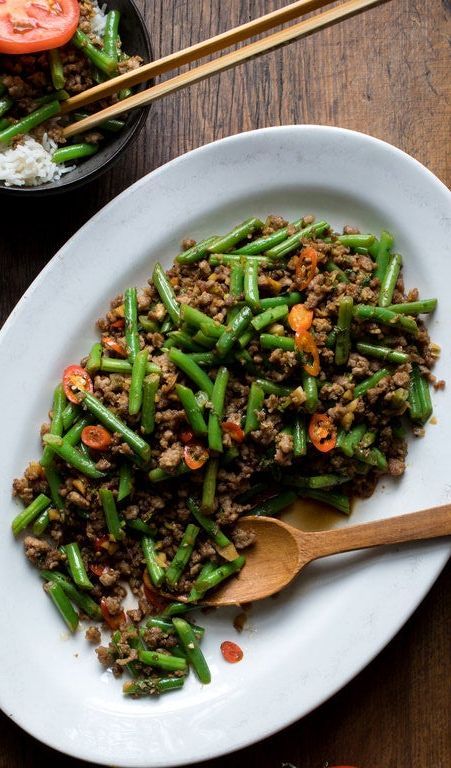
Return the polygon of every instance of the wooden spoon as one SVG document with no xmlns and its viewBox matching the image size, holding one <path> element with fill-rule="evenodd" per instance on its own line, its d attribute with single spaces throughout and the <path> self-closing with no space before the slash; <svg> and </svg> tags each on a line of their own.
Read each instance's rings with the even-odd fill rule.
<svg viewBox="0 0 451 768">
<path fill-rule="evenodd" d="M 203 604 L 209 606 L 236 605 L 263 599 L 280 591 L 288 585 L 309 562 L 330 555 L 366 548 L 445 536 L 451 534 L 451 505 L 445 505 L 406 515 L 350 527 L 317 532 L 304 532 L 272 517 L 245 517 L 239 520 L 239 527 L 256 533 L 256 543 L 246 551 L 246 564 L 237 578 L 232 578 L 221 587 L 203 600 Z"/>
</svg>

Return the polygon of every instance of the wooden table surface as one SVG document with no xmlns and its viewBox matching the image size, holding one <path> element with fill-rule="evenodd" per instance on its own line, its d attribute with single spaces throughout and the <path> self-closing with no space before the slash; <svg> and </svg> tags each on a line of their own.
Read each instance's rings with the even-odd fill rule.
<svg viewBox="0 0 451 768">
<path fill-rule="evenodd" d="M 451 0 L 393 0 L 353 19 L 156 103 L 136 144 L 107 175 L 82 190 L 57 199 L 25 201 L 2 199 L 2 220 L 18 222 L 14 227 L 3 227 L 0 243 L 1 290 L 0 321 L 5 319 L 26 288 L 66 239 L 111 198 L 150 170 L 197 146 L 244 130 L 280 124 L 311 123 L 334 125 L 358 130 L 389 141 L 417 158 L 449 186 L 451 179 L 451 156 L 449 145 L 451 106 L 449 39 L 451 31 Z M 274 737 L 234 755 L 208 763 L 209 768 L 279 768 L 288 763 L 300 768 L 318 768 L 345 763 L 364 768 L 448 768 L 451 764 L 451 735 L 449 729 L 449 683 L 451 676 L 449 647 L 450 617 L 449 593 L 451 568 L 447 568 L 408 624 L 373 663 L 342 691 L 309 716 Z M 151 32 L 155 56 L 164 55 L 282 5 L 281 0 L 140 0 Z M 62 756 L 34 740 L 0 714 L 0 768 L 31 768 L 43 762 L 48 768 L 81 768 L 89 764 Z"/>
</svg>

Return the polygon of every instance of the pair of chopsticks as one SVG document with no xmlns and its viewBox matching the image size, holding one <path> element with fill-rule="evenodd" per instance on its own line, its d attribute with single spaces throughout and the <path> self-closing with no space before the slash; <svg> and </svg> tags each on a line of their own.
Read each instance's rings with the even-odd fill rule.
<svg viewBox="0 0 451 768">
<path fill-rule="evenodd" d="M 325 28 L 378 4 L 386 0 L 348 0 L 343 3 L 298 23 L 196 67 L 118 102 L 65 128 L 64 133 L 66 138 L 88 131 L 110 118 L 114 118 L 130 110 L 148 105 L 153 101 L 235 66 L 254 57 Z M 61 113 L 67 113 L 109 96 L 125 88 L 129 88 L 169 71 L 198 60 L 295 19 L 304 14 L 323 8 L 331 0 L 298 0 L 285 7 L 211 38 L 104 82 L 70 98 L 61 104 Z"/>
</svg>

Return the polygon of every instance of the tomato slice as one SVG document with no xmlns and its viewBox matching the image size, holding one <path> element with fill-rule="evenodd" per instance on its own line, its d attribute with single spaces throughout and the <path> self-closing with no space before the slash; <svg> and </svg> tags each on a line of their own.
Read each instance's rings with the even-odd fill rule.
<svg viewBox="0 0 451 768">
<path fill-rule="evenodd" d="M 80 14 L 80 5 L 78 0 L 0 0 L 0 53 L 17 54 L 24 54 L 61 47 L 71 39 L 77 28 Z"/>
<path fill-rule="evenodd" d="M 198 443 L 191 443 L 186 445 L 184 451 L 184 460 L 187 466 L 192 470 L 198 470 L 209 460 L 209 451 L 205 447 Z"/>
<path fill-rule="evenodd" d="M 221 426 L 223 431 L 229 434 L 234 441 L 238 443 L 242 443 L 245 438 L 245 434 L 241 427 L 237 423 L 230 421 L 226 421 L 228 422 L 223 422 Z"/>
<path fill-rule="evenodd" d="M 240 661 L 243 657 L 243 652 L 241 648 L 235 643 L 230 641 L 223 641 L 220 646 L 221 652 L 225 660 L 230 663 L 236 663 Z"/>
<path fill-rule="evenodd" d="M 112 630 L 117 630 L 121 625 L 125 624 L 127 620 L 125 612 L 122 609 L 118 614 L 112 615 L 109 611 L 106 603 L 106 599 L 102 596 L 100 603 L 100 607 L 103 617 L 105 621 Z"/>
<path fill-rule="evenodd" d="M 93 383 L 87 371 L 80 366 L 72 365 L 66 368 L 63 373 L 63 386 L 67 399 L 74 404 L 78 404 L 80 401 L 78 394 L 80 390 L 87 392 L 93 392 Z"/>
<path fill-rule="evenodd" d="M 316 376 L 320 373 L 319 352 L 316 343 L 311 333 L 307 331 L 304 331 L 295 333 L 295 345 L 297 350 L 310 358 L 308 361 L 303 364 L 304 369 L 310 376 Z"/>
<path fill-rule="evenodd" d="M 102 337 L 101 342 L 104 347 L 108 350 L 113 352 L 123 359 L 127 358 L 128 356 L 127 352 L 124 346 L 123 346 L 112 337 Z"/>
<path fill-rule="evenodd" d="M 311 418 L 308 431 L 312 443 L 316 449 L 322 452 L 328 452 L 334 448 L 335 448 L 337 440 L 337 432 L 335 426 L 329 416 L 326 414 L 315 413 Z"/>
<path fill-rule="evenodd" d="M 190 443 L 193 439 L 194 436 L 193 432 L 188 429 L 184 430 L 180 433 L 180 438 L 181 442 L 185 444 Z"/>
<path fill-rule="evenodd" d="M 82 431 L 81 436 L 82 442 L 89 448 L 95 450 L 100 450 L 102 451 L 108 449 L 112 442 L 112 435 L 102 426 L 98 425 L 86 426 Z"/>
<path fill-rule="evenodd" d="M 298 288 L 303 291 L 309 284 L 315 275 L 318 261 L 318 253 L 312 246 L 306 246 L 301 252 L 297 259 L 295 268 L 296 276 L 299 282 Z"/>
<path fill-rule="evenodd" d="M 306 331 L 311 327 L 313 320 L 313 310 L 307 309 L 304 304 L 296 304 L 291 309 L 288 316 L 288 322 L 291 328 L 296 332 Z"/>
</svg>

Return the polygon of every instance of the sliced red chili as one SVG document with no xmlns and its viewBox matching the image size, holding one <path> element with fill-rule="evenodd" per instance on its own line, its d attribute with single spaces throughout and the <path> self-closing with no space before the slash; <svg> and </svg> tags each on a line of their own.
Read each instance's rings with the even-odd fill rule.
<svg viewBox="0 0 451 768">
<path fill-rule="evenodd" d="M 94 550 L 97 552 L 108 551 L 109 545 L 110 540 L 108 535 L 105 535 L 100 537 L 96 537 L 94 541 Z"/>
<path fill-rule="evenodd" d="M 120 318 L 109 324 L 110 328 L 117 329 L 123 329 L 125 326 L 125 320 L 124 318 Z"/>
<path fill-rule="evenodd" d="M 232 440 L 238 443 L 242 443 L 245 438 L 245 433 L 239 425 L 234 422 L 230 421 L 226 421 L 221 424 L 222 430 L 231 436 Z"/>
<path fill-rule="evenodd" d="M 143 586 L 146 599 L 151 609 L 152 613 L 158 615 L 166 608 L 168 602 L 155 588 L 151 582 L 147 570 L 145 570 L 143 574 Z"/>
<path fill-rule="evenodd" d="M 288 322 L 291 328 L 296 332 L 306 331 L 311 327 L 313 319 L 313 310 L 306 308 L 304 304 L 296 304 L 291 309 L 288 316 Z"/>
<path fill-rule="evenodd" d="M 230 663 L 236 663 L 240 661 L 243 657 L 243 652 L 241 648 L 235 643 L 230 641 L 223 641 L 220 646 L 221 652 L 225 660 Z"/>
<path fill-rule="evenodd" d="M 125 612 L 122 610 L 116 614 L 113 615 L 109 612 L 106 601 L 106 598 L 102 597 L 100 603 L 100 607 L 103 617 L 105 621 L 112 630 L 117 630 L 121 626 L 127 621 Z"/>
<path fill-rule="evenodd" d="M 112 337 L 102 337 L 101 342 L 105 349 L 109 351 L 113 352 L 120 357 L 124 359 L 128 357 L 127 351 L 126 351 L 125 347 L 118 342 Z"/>
<path fill-rule="evenodd" d="M 79 391 L 93 392 L 93 384 L 91 378 L 86 370 L 80 366 L 76 365 L 71 365 L 66 368 L 63 373 L 63 386 L 65 394 L 68 400 L 77 405 L 80 401 Z"/>
<path fill-rule="evenodd" d="M 180 440 L 185 444 L 190 443 L 193 439 L 194 435 L 193 432 L 188 429 L 184 430 L 180 433 Z"/>
<path fill-rule="evenodd" d="M 187 466 L 192 470 L 198 470 L 209 460 L 209 451 L 202 445 L 198 443 L 191 443 L 186 445 L 184 451 L 184 460 Z"/>
<path fill-rule="evenodd" d="M 307 331 L 303 331 L 295 334 L 295 343 L 296 349 L 308 358 L 303 365 L 305 372 L 312 376 L 317 376 L 320 371 L 319 352 L 315 341 L 311 333 Z"/>
<path fill-rule="evenodd" d="M 99 425 L 91 425 L 84 428 L 81 434 L 81 441 L 89 448 L 95 450 L 100 450 L 102 451 L 108 449 L 112 443 L 112 436 L 105 428 Z"/>
<path fill-rule="evenodd" d="M 311 418 L 308 429 L 310 438 L 315 448 L 322 452 L 328 452 L 336 447 L 337 435 L 336 428 L 330 417 L 326 414 L 314 413 Z"/>
<path fill-rule="evenodd" d="M 297 258 L 295 269 L 296 277 L 298 281 L 298 288 L 303 291 L 309 284 L 315 275 L 318 261 L 318 253 L 312 246 L 306 246 L 301 252 Z"/>
<path fill-rule="evenodd" d="M 99 578 L 103 573 L 106 568 L 107 567 L 100 563 L 91 563 L 89 566 L 90 571 L 96 576 Z"/>
</svg>

